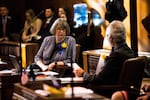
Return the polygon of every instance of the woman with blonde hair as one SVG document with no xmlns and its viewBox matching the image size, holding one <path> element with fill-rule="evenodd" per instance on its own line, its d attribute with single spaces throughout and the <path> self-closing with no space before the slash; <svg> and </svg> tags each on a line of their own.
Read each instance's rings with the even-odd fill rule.
<svg viewBox="0 0 150 100">
<path fill-rule="evenodd" d="M 32 39 L 34 38 L 36 40 L 38 40 L 40 37 L 37 35 L 41 27 L 42 22 L 40 18 L 37 18 L 37 16 L 35 16 L 35 12 L 31 9 L 27 10 L 25 14 L 26 18 L 24 26 L 24 29 L 22 35 L 22 41 L 25 42 L 33 42 Z"/>
</svg>

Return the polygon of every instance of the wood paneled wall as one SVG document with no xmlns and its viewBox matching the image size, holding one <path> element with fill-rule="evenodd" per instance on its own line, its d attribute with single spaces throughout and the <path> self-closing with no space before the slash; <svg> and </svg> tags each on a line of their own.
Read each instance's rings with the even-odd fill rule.
<svg viewBox="0 0 150 100">
<path fill-rule="evenodd" d="M 10 15 L 15 16 L 13 17 L 18 18 L 19 21 L 18 21 L 20 25 L 20 27 L 22 27 L 24 22 L 25 17 L 24 16 L 26 10 L 30 8 L 34 9 L 35 12 L 38 13 L 48 7 L 50 7 L 50 6 L 55 8 L 56 9 L 60 7 L 63 7 L 67 9 L 68 13 L 69 14 L 70 14 L 71 21 L 73 18 L 73 4 L 80 3 L 83 1 L 81 0 L 64 0 L 66 1 L 62 0 L 37 0 L 39 1 L 35 0 L 0 0 L 0 5 L 4 5 L 8 6 L 8 7 L 10 11 Z"/>
<path fill-rule="evenodd" d="M 73 4 L 78 3 L 89 1 L 90 0 L 0 0 L 0 4 L 4 4 L 8 6 L 10 10 L 10 14 L 16 17 L 17 20 L 18 18 L 18 21 L 20 28 L 23 26 L 24 20 L 24 14 L 27 8 L 33 8 L 37 14 L 39 12 L 48 6 L 52 6 L 56 8 L 60 7 L 64 7 L 67 8 L 70 15 L 70 18 L 73 19 Z M 148 38 L 148 34 L 150 34 L 146 31 L 141 22 L 141 20 L 147 16 L 150 12 L 150 6 L 149 8 L 150 2 L 150 0 L 136 0 L 137 4 L 137 23 L 138 41 L 138 50 L 141 51 L 145 51 L 150 52 L 150 38 Z M 124 21 L 125 24 L 127 28 L 127 36 L 130 36 L 130 11 L 129 2 L 131 0 L 124 0 L 125 6 L 126 7 L 128 12 L 128 16 Z M 126 39 L 128 43 L 130 46 L 130 37 Z M 99 1 L 97 0 L 91 0 L 94 1 Z"/>
</svg>

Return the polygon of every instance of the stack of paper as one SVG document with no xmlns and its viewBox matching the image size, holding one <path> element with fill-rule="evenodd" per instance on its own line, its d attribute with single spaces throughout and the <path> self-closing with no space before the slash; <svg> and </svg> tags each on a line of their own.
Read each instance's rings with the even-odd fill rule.
<svg viewBox="0 0 150 100">
<path fill-rule="evenodd" d="M 90 94 L 94 93 L 93 90 L 85 88 L 86 87 L 75 86 L 74 88 L 73 86 L 73 91 L 74 95 L 80 96 L 81 95 L 82 96 L 84 94 Z M 66 91 L 65 95 L 71 95 L 72 93 L 72 88 L 70 88 Z"/>
</svg>

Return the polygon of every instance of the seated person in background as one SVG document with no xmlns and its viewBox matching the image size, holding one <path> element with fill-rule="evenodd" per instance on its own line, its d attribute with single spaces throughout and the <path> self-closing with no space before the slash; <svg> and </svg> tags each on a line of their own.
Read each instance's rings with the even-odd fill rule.
<svg viewBox="0 0 150 100">
<path fill-rule="evenodd" d="M 50 7 L 48 8 L 46 8 L 45 11 L 45 19 L 44 17 L 43 22 L 40 30 L 38 34 L 39 36 L 40 34 L 41 38 L 38 42 L 41 44 L 43 40 L 46 36 L 49 36 L 53 34 L 50 33 L 50 29 L 52 25 L 56 19 L 54 15 L 55 13 L 54 8 Z"/>
<path fill-rule="evenodd" d="M 7 40 L 13 40 L 13 39 L 17 37 L 15 36 L 19 36 L 18 32 L 19 28 L 18 30 L 17 27 L 15 20 L 12 20 L 14 19 L 10 16 L 9 15 L 9 11 L 7 7 L 5 6 L 1 6 L 0 9 L 1 10 L 0 13 L 0 41 Z M 13 37 L 14 36 L 16 37 Z"/>
<path fill-rule="evenodd" d="M 58 7 L 58 17 L 61 17 L 61 14 L 66 14 L 66 12 L 65 8 L 60 7 L 59 9 Z"/>
<path fill-rule="evenodd" d="M 111 98 L 111 100 L 150 100 L 150 94 L 143 95 L 138 97 L 138 95 L 132 92 L 127 91 L 129 92 L 123 90 L 122 91 L 118 91 L 114 92 Z"/>
<path fill-rule="evenodd" d="M 150 94 L 146 94 L 148 95 L 144 95 L 137 98 L 136 100 L 150 100 Z"/>
<path fill-rule="evenodd" d="M 114 93 L 113 92 L 113 96 L 112 94 L 111 100 L 128 100 L 128 94 L 127 96 L 126 91 L 118 91 Z"/>
<path fill-rule="evenodd" d="M 74 71 L 75 76 L 79 77 L 83 76 L 85 82 L 88 82 L 98 84 L 116 84 L 118 81 L 119 77 L 123 64 L 125 60 L 130 58 L 135 57 L 134 51 L 130 49 L 127 45 L 125 41 L 126 41 L 126 32 L 124 24 L 120 21 L 119 21 L 116 20 L 111 23 L 110 24 L 107 28 L 106 33 L 108 40 L 112 47 L 112 51 L 108 57 L 106 57 L 104 64 L 98 63 L 97 67 L 96 72 L 95 74 L 91 75 L 83 70 L 82 68 L 79 68 L 75 70 Z"/>
<path fill-rule="evenodd" d="M 71 30 L 71 34 L 73 29 L 74 24 L 73 26 L 74 23 L 71 21 L 70 14 L 70 13 L 68 9 L 63 7 L 59 7 L 57 11 L 57 14 L 58 18 L 62 18 L 62 19 L 67 21 L 70 26 Z"/>
<path fill-rule="evenodd" d="M 114 92 L 111 98 L 111 100 L 150 100 L 150 85 L 145 84 L 145 86 L 144 84 L 139 92 L 137 89 L 133 88 L 129 89 L 131 90 L 125 91 L 126 90 L 118 91 Z M 121 99 L 120 99 L 118 98 L 123 98 Z M 122 99 L 124 98 L 126 99 Z"/>
<path fill-rule="evenodd" d="M 61 18 L 66 21 L 67 21 L 67 17 L 66 14 L 62 13 L 61 15 L 60 13 L 60 18 Z"/>
<path fill-rule="evenodd" d="M 67 22 L 61 19 L 57 19 L 53 25 L 52 27 L 53 27 L 51 31 L 54 35 L 53 36 L 49 36 L 45 37 L 39 50 L 35 57 L 35 64 L 39 66 L 42 70 L 42 71 L 51 70 L 56 66 L 54 65 L 65 65 L 71 61 L 70 58 L 72 58 L 72 61 L 75 62 L 76 52 L 76 42 L 74 38 L 70 36 L 66 36 L 70 33 L 70 28 Z M 34 69 L 34 66 L 33 67 Z"/>
<path fill-rule="evenodd" d="M 25 42 L 33 42 L 34 39 L 35 41 L 41 38 L 40 37 L 40 36 L 37 35 L 41 27 L 42 22 L 41 19 L 40 19 L 35 16 L 35 12 L 31 9 L 27 10 L 25 14 L 26 18 L 24 26 L 24 29 L 22 35 L 22 41 Z"/>
</svg>

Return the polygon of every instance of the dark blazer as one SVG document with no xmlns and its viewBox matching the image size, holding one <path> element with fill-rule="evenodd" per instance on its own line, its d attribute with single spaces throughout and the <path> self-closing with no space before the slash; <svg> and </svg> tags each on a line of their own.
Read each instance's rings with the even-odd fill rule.
<svg viewBox="0 0 150 100">
<path fill-rule="evenodd" d="M 39 36 L 40 34 L 41 38 L 42 39 L 38 40 L 39 45 L 40 43 L 40 46 L 42 42 L 46 36 L 49 36 L 53 34 L 50 33 L 50 29 L 52 25 L 56 19 L 55 17 L 52 17 L 50 21 L 46 26 L 45 28 L 46 19 L 44 20 L 43 21 L 41 28 L 38 34 Z"/>
<path fill-rule="evenodd" d="M 11 38 L 11 34 L 16 33 L 18 32 L 17 28 L 17 24 L 15 22 L 12 18 L 13 17 L 7 16 L 7 20 L 6 29 L 6 36 L 10 39 Z M 2 17 L 0 15 L 0 37 L 3 37 L 2 27 L 3 29 L 2 22 Z"/>
<path fill-rule="evenodd" d="M 43 36 L 47 36 L 52 35 L 50 33 L 50 29 L 52 25 L 56 19 L 55 17 L 52 17 L 50 21 L 46 26 L 45 28 L 46 19 L 44 20 L 43 21 L 39 34 L 39 35 Z"/>
<path fill-rule="evenodd" d="M 84 73 L 83 75 L 85 82 L 89 82 L 99 84 L 115 84 L 119 81 L 118 80 L 123 64 L 123 62 L 127 59 L 134 57 L 135 57 L 135 55 L 133 51 L 126 45 L 128 44 L 122 44 L 112 52 L 110 54 L 106 59 L 105 66 L 104 64 L 104 68 L 97 76 L 96 74 L 92 75 L 87 74 L 89 73 Z"/>
</svg>

